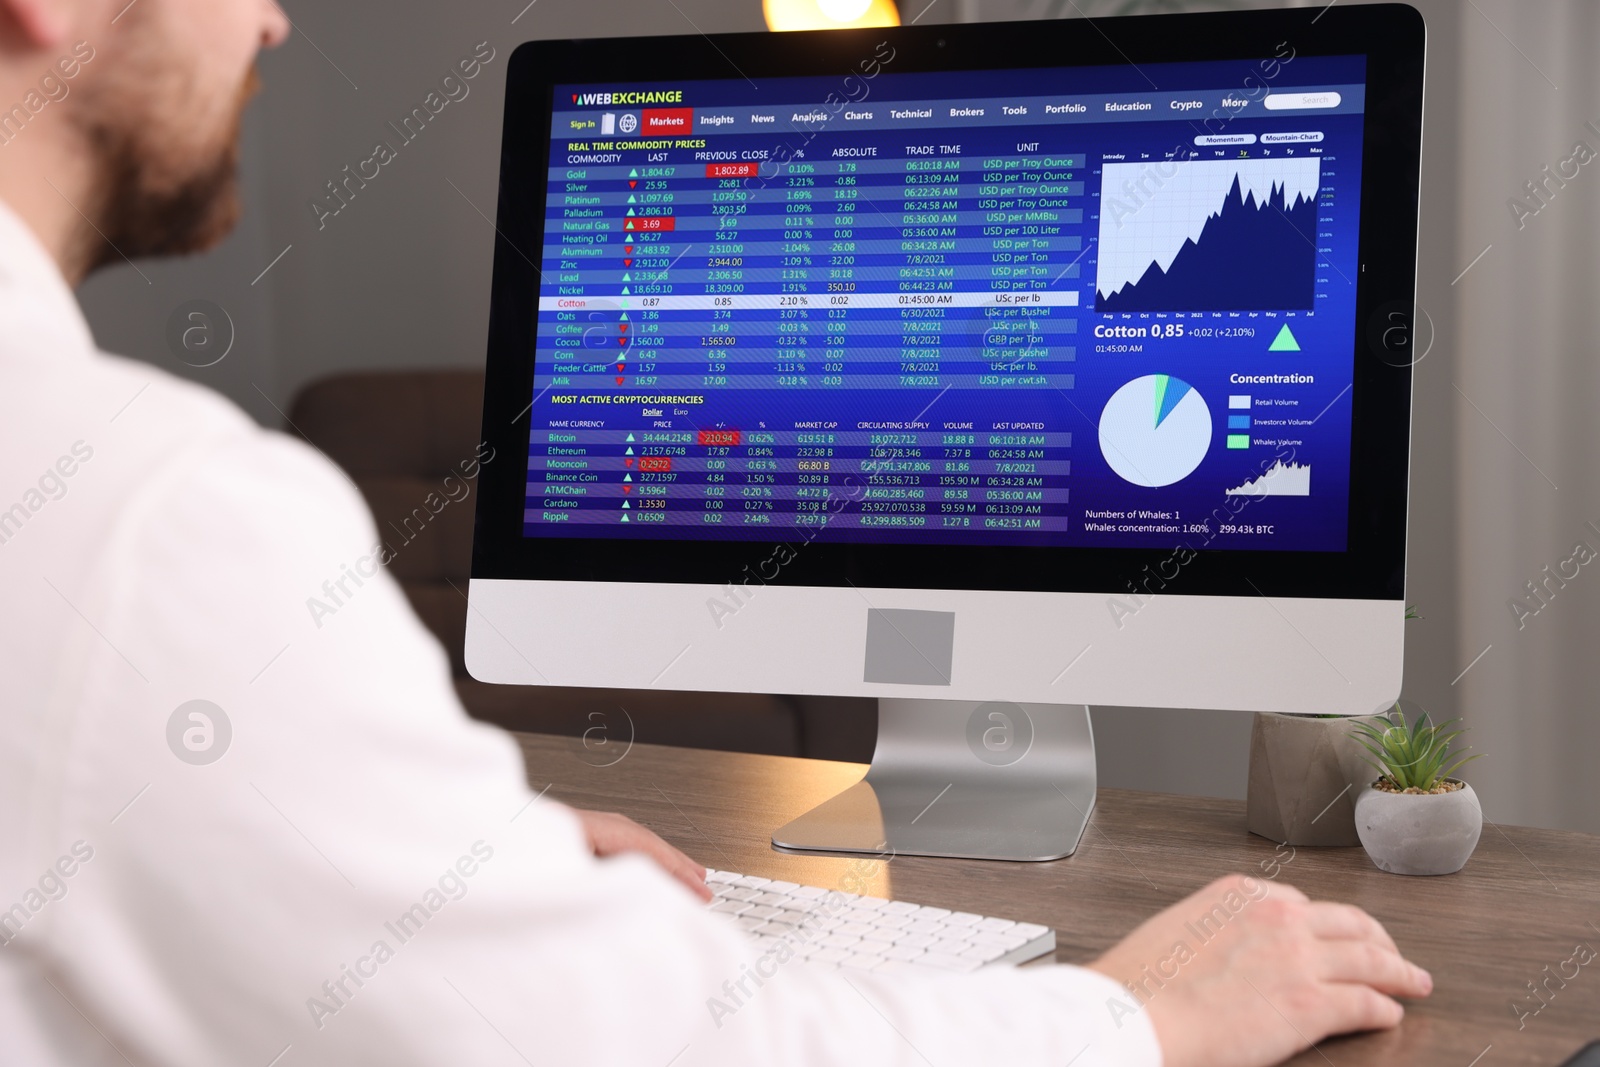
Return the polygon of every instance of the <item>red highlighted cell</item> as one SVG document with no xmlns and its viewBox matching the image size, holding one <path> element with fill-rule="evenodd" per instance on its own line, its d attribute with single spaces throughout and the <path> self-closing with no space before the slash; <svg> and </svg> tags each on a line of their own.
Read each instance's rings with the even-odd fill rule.
<svg viewBox="0 0 1600 1067">
<path fill-rule="evenodd" d="M 664 108 L 650 109 L 641 110 L 640 135 L 673 134 L 687 134 L 691 132 L 693 123 L 693 108 Z"/>
<path fill-rule="evenodd" d="M 698 443 L 702 446 L 739 446 L 741 437 L 740 430 L 700 430 L 698 434 Z"/>
<path fill-rule="evenodd" d="M 639 470 L 646 472 L 667 472 L 671 470 L 671 456 L 648 456 L 639 458 Z"/>
<path fill-rule="evenodd" d="M 640 216 L 625 219 L 624 231 L 657 232 L 675 231 L 675 216 Z"/>
<path fill-rule="evenodd" d="M 706 178 L 754 177 L 759 175 L 759 162 L 739 162 L 737 163 L 711 163 L 706 166 Z"/>
</svg>

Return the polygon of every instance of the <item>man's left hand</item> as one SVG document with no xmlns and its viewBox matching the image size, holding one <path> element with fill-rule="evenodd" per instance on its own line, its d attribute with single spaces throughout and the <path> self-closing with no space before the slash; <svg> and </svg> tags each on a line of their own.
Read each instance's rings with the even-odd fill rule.
<svg viewBox="0 0 1600 1067">
<path fill-rule="evenodd" d="M 631 852 L 641 853 L 652 859 L 663 869 L 703 900 L 709 902 L 713 897 L 705 881 L 706 869 L 651 831 L 622 814 L 573 809 L 582 824 L 589 843 L 596 856 L 605 857 Z"/>
</svg>

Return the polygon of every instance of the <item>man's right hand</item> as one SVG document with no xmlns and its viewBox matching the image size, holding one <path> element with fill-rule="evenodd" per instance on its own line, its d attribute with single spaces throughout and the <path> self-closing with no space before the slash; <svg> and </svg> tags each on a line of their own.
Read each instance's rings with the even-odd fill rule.
<svg viewBox="0 0 1600 1067">
<path fill-rule="evenodd" d="M 1128 1005 L 1149 1013 L 1165 1057 L 1165 1067 L 1269 1067 L 1333 1034 L 1393 1027 L 1400 1022 L 1404 1010 L 1394 997 L 1424 997 L 1432 991 L 1430 974 L 1404 959 L 1383 927 L 1365 911 L 1350 905 L 1312 901 L 1289 885 L 1234 875 L 1222 878 L 1148 920 L 1090 967 L 1125 985 L 1133 983 Z"/>
</svg>

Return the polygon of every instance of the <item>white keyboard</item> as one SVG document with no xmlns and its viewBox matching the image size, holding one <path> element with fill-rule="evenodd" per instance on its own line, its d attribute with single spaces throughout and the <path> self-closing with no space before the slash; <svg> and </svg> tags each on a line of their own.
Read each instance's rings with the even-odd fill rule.
<svg viewBox="0 0 1600 1067">
<path fill-rule="evenodd" d="M 1055 932 L 1045 926 L 989 917 L 710 869 L 706 879 L 715 896 L 709 910 L 727 920 L 762 947 L 772 948 L 786 941 L 798 957 L 825 968 L 891 972 L 924 971 L 969 972 L 990 966 L 1012 966 L 1055 951 Z"/>
</svg>

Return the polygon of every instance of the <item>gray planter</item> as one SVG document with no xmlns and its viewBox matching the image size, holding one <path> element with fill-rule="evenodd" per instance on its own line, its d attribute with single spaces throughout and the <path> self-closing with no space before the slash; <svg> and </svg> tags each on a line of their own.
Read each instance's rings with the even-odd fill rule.
<svg viewBox="0 0 1600 1067">
<path fill-rule="evenodd" d="M 1483 818 L 1479 801 L 1469 784 L 1456 791 L 1439 794 L 1404 794 L 1381 791 L 1368 784 L 1359 794 L 1355 808 L 1355 819 L 1361 842 L 1372 860 L 1381 870 L 1404 875 L 1441 875 L 1460 871 L 1474 850 L 1481 834 Z"/>
<path fill-rule="evenodd" d="M 1332 719 L 1272 713 L 1256 714 L 1252 734 L 1247 797 L 1247 830 L 1271 840 L 1297 846 L 1353 846 L 1360 843 L 1354 820 L 1355 795 L 1373 777 L 1372 767 L 1363 760 L 1367 752 L 1351 736 L 1353 719 Z"/>
</svg>

